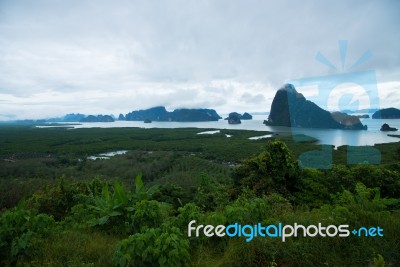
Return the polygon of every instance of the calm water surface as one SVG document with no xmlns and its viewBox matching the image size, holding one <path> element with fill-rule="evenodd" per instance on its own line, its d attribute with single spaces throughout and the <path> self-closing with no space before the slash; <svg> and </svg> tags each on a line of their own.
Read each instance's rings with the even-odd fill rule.
<svg viewBox="0 0 400 267">
<path fill-rule="evenodd" d="M 388 136 L 389 133 L 400 135 L 400 132 L 381 132 L 380 128 L 383 123 L 387 123 L 392 127 L 400 129 L 400 119 L 385 120 L 373 119 L 361 119 L 362 123 L 368 125 L 368 130 L 343 130 L 321 129 L 309 129 L 282 127 L 263 126 L 263 120 L 267 119 L 267 115 L 256 115 L 249 121 L 243 120 L 241 124 L 237 125 L 229 125 L 226 120 L 222 120 L 209 122 L 160 122 L 144 123 L 140 121 L 117 121 L 110 123 L 80 123 L 80 125 L 71 125 L 72 128 L 91 128 L 130 127 L 153 128 L 183 128 L 187 127 L 200 128 L 231 129 L 241 129 L 261 131 L 269 131 L 280 134 L 304 134 L 316 138 L 320 144 L 327 144 L 336 146 L 347 145 L 357 146 L 366 145 L 373 145 L 379 143 L 384 143 L 399 142 L 400 138 L 397 138 Z"/>
</svg>

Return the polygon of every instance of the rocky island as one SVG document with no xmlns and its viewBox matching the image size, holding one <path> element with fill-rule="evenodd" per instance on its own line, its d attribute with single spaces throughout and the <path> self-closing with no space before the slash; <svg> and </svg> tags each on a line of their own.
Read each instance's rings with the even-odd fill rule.
<svg viewBox="0 0 400 267">
<path fill-rule="evenodd" d="M 252 120 L 252 115 L 246 112 L 241 116 L 242 121 L 243 120 Z"/>
<path fill-rule="evenodd" d="M 380 131 L 396 131 L 399 129 L 391 127 L 387 124 L 385 123 L 384 123 L 381 127 Z"/>
<path fill-rule="evenodd" d="M 161 106 L 159 107 L 155 107 L 143 110 L 132 111 L 124 116 L 121 114 L 120 118 L 123 118 L 128 121 L 142 121 L 146 120 L 155 121 L 164 121 L 187 122 L 212 121 L 217 121 L 221 118 L 214 109 L 176 109 L 171 112 L 167 111 L 165 107 Z"/>
<path fill-rule="evenodd" d="M 228 120 L 228 124 L 241 124 L 241 118 L 240 120 L 241 115 L 235 112 L 231 112 L 233 113 L 230 113 L 228 117 L 225 119 Z"/>
<path fill-rule="evenodd" d="M 387 108 L 385 109 L 381 109 L 375 112 L 372 116 L 373 119 L 399 119 L 400 117 L 400 110 L 396 108 Z"/>
<path fill-rule="evenodd" d="M 79 122 L 114 122 L 114 118 L 112 116 L 108 115 L 96 115 L 98 116 L 92 115 L 90 115 L 86 117 L 79 120 Z"/>
<path fill-rule="evenodd" d="M 225 120 L 229 120 L 229 117 L 233 116 L 237 117 L 241 120 L 252 120 L 252 115 L 246 112 L 245 111 L 242 115 L 236 112 L 233 112 L 229 114 L 227 118 L 225 118 Z"/>
<path fill-rule="evenodd" d="M 273 100 L 268 119 L 264 121 L 264 124 L 270 126 L 281 126 L 307 128 L 341 129 L 362 130 L 368 128 L 362 124 L 358 117 L 349 115 L 345 113 L 337 112 L 332 113 L 319 107 L 319 106 L 305 98 L 302 94 L 297 92 L 293 85 L 287 84 L 278 90 Z"/>
</svg>

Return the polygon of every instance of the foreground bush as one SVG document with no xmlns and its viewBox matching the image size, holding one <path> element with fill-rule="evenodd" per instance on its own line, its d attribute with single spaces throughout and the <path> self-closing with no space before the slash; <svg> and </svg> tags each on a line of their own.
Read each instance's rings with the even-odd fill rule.
<svg viewBox="0 0 400 267">
<path fill-rule="evenodd" d="M 135 234 L 123 240 L 118 245 L 114 257 L 114 262 L 116 266 L 169 266 L 174 267 L 183 266 L 187 266 L 189 262 L 189 242 L 179 229 L 175 227 L 169 227 L 168 229 L 154 228 L 149 228 L 141 233 Z"/>
<path fill-rule="evenodd" d="M 40 245 L 41 245 L 46 237 L 49 236 L 55 225 L 54 219 L 46 214 L 37 214 L 19 207 L 13 210 L 9 210 L 2 214 L 0 218 L 0 253 L 1 263 L 5 265 L 14 264 L 19 260 L 25 261 L 31 259 L 38 253 Z"/>
</svg>

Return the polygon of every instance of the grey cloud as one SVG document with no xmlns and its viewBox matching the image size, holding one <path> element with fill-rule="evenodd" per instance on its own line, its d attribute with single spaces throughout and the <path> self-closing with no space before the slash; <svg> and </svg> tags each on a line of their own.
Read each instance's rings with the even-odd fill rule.
<svg viewBox="0 0 400 267">
<path fill-rule="evenodd" d="M 397 94 L 396 92 L 390 92 L 387 96 L 387 98 L 391 99 L 396 98 Z"/>
<path fill-rule="evenodd" d="M 252 95 L 248 93 L 244 93 L 241 97 L 244 102 L 250 104 L 259 104 L 264 103 L 266 99 L 265 98 L 262 94 Z"/>
<path fill-rule="evenodd" d="M 374 54 L 371 60 L 360 66 L 357 70 L 373 69 L 378 73 L 380 82 L 400 79 L 400 55 L 398 51 L 400 18 L 398 14 L 400 1 L 339 1 L 331 2 L 306 0 L 302 1 L 221 0 L 191 1 L 176 0 L 168 1 L 108 1 L 104 0 L 94 1 L 7 0 L 0 2 L 0 94 L 8 94 L 23 98 L 30 98 L 35 94 L 43 92 L 76 93 L 104 92 L 126 92 L 126 97 L 138 95 L 143 98 L 131 99 L 133 106 L 162 104 L 174 106 L 207 104 L 216 106 L 231 105 L 233 100 L 226 96 L 231 89 L 224 87 L 213 87 L 212 82 L 220 80 L 236 82 L 245 84 L 258 83 L 277 89 L 286 81 L 291 79 L 338 74 L 314 59 L 317 52 L 323 53 L 336 67 L 341 65 L 337 41 L 344 39 L 349 41 L 345 67 L 349 67 L 368 49 Z M 251 96 L 242 99 L 264 108 L 275 92 L 264 92 L 260 87 L 246 88 L 246 92 Z M 155 92 L 146 92 L 152 96 L 147 98 L 137 85 L 156 84 L 162 85 Z M 181 90 L 186 85 L 198 85 L 205 88 L 195 88 L 196 99 Z M 256 95 L 263 95 L 266 99 L 257 103 Z M 162 89 L 165 84 L 173 93 Z M 394 98 L 400 101 L 400 92 Z M 121 106 L 115 101 L 115 109 Z M 120 101 L 124 101 L 124 96 L 119 96 Z M 112 109 L 112 104 L 103 104 Z M 237 98 L 245 93 L 238 92 Z"/>
</svg>

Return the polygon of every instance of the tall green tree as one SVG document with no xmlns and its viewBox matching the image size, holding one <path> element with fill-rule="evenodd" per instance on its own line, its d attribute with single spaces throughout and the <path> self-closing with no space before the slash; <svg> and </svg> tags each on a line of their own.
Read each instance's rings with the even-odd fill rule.
<svg viewBox="0 0 400 267">
<path fill-rule="evenodd" d="M 288 195 L 297 189 L 300 170 L 297 162 L 283 141 L 273 141 L 267 142 L 266 149 L 256 156 L 244 161 L 242 165 L 237 168 L 234 173 L 234 178 L 235 186 L 240 189 L 247 187 L 253 190 L 258 195 L 273 193 L 280 193 L 284 195 Z"/>
</svg>

